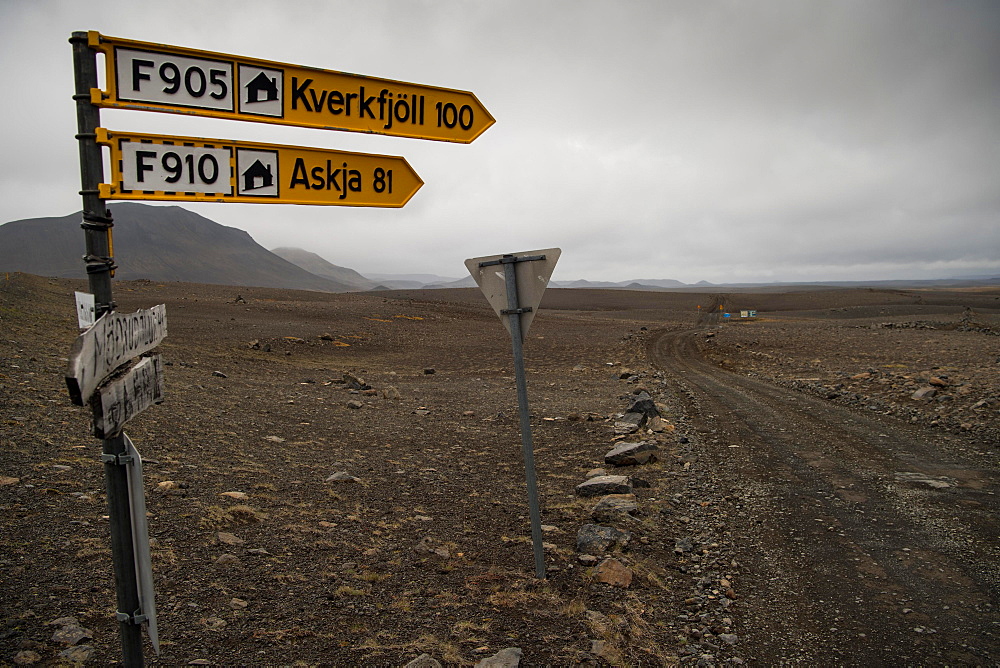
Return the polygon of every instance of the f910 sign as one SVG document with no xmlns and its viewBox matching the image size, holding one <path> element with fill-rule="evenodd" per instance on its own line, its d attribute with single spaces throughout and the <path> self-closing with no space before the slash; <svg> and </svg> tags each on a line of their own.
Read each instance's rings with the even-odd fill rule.
<svg viewBox="0 0 1000 668">
<path fill-rule="evenodd" d="M 321 204 L 347 206 L 402 207 L 424 183 L 403 158 L 359 153 L 257 143 L 119 132 L 97 128 L 97 142 L 111 149 L 112 184 L 100 184 L 100 196 L 105 199 L 167 200 L 261 203 Z"/>
<path fill-rule="evenodd" d="M 122 187 L 129 190 L 146 191 L 182 191 L 198 193 L 230 192 L 230 150 L 222 148 L 177 146 L 128 142 L 122 145 Z"/>
</svg>

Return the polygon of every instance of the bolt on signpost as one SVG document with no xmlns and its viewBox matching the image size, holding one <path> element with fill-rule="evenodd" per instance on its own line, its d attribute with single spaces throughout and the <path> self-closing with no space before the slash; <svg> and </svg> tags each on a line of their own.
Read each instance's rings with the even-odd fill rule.
<svg viewBox="0 0 1000 668">
<path fill-rule="evenodd" d="M 89 327 L 75 343 L 65 378 L 73 404 L 91 406 L 94 414 L 93 435 L 102 439 L 120 632 L 125 666 L 143 666 L 140 627 L 145 623 L 154 649 L 159 654 L 140 455 L 121 428 L 149 405 L 163 401 L 163 380 L 159 355 L 147 355 L 166 335 L 165 306 L 122 317 L 114 312 L 111 283 L 115 268 L 111 232 L 113 222 L 105 200 L 165 200 L 386 207 L 403 207 L 424 183 L 403 158 L 249 142 L 116 132 L 100 126 L 99 108 L 130 109 L 471 144 L 496 121 L 471 92 L 111 37 L 92 31 L 72 34 L 83 213 L 90 294 L 76 294 L 80 328 Z M 109 149 L 113 183 L 104 183 L 102 146 Z M 104 54 L 106 91 L 98 88 L 97 53 Z M 113 327 L 129 327 L 130 337 L 104 336 Z"/>
<path fill-rule="evenodd" d="M 464 263 L 511 335 L 519 411 L 519 417 L 531 526 L 536 578 L 546 578 L 541 532 L 541 518 L 538 498 L 523 352 L 523 339 L 527 332 L 561 251 L 554 248 L 546 250 L 469 259 Z"/>
</svg>

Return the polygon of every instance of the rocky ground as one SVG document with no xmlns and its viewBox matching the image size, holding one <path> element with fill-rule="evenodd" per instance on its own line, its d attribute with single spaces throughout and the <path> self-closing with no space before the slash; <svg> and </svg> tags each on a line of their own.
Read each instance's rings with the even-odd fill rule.
<svg viewBox="0 0 1000 668">
<path fill-rule="evenodd" d="M 454 666 L 519 655 L 523 665 L 640 665 L 769 662 L 756 648 L 752 590 L 738 529 L 728 521 L 739 498 L 717 483 L 680 383 L 647 359 L 650 332 L 705 327 L 709 295 L 550 290 L 525 343 L 547 577 L 535 579 L 509 340 L 497 318 L 476 290 L 341 295 L 136 281 L 115 284 L 120 311 L 166 303 L 169 335 L 160 348 L 166 367 L 167 398 L 124 429 L 145 459 L 147 498 L 162 655 L 147 660 L 171 665 L 244 664 L 404 665 L 421 656 Z M 112 663 L 120 657 L 99 442 L 91 437 L 85 409 L 70 406 L 62 376 L 76 329 L 71 293 L 84 284 L 11 274 L 0 289 L 0 661 L 24 665 L 72 662 Z M 796 296 L 759 296 L 750 307 L 769 314 L 755 323 L 713 328 L 705 352 L 728 368 L 868 408 L 873 404 L 919 426 L 981 439 L 984 458 L 997 453 L 997 293 L 965 295 L 947 295 L 926 314 L 878 312 L 938 296 L 840 291 Z M 609 450 L 640 441 L 633 463 L 605 461 Z M 925 383 L 937 390 L 932 398 L 910 399 Z M 882 326 L 927 320 L 944 326 Z"/>
</svg>

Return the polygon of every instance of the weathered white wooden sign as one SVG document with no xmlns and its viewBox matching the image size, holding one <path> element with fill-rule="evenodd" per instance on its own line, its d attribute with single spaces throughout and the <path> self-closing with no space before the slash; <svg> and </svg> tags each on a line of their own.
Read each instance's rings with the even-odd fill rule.
<svg viewBox="0 0 1000 668">
<path fill-rule="evenodd" d="M 99 399 L 94 400 L 94 435 L 98 438 L 106 438 L 118 432 L 126 423 L 151 405 L 163 402 L 164 386 L 160 355 L 153 355 L 143 359 L 120 378 L 109 383 L 100 390 Z"/>
<path fill-rule="evenodd" d="M 149 309 L 141 309 L 131 314 L 108 313 L 98 319 L 96 323 L 77 338 L 71 351 L 66 377 L 67 385 L 72 402 L 77 405 L 85 405 L 97 387 L 110 373 L 130 360 L 154 348 L 167 336 L 167 329 L 165 305 L 161 304 Z"/>
</svg>

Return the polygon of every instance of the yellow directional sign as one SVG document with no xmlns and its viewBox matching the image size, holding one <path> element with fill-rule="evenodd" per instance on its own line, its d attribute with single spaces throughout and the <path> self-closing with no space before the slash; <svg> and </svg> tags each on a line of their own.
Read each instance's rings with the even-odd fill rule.
<svg viewBox="0 0 1000 668">
<path fill-rule="evenodd" d="M 118 132 L 97 128 L 98 143 L 111 148 L 112 184 L 100 184 L 100 198 L 115 200 L 171 200 L 219 202 L 333 205 L 367 207 L 402 207 L 424 183 L 403 157 L 377 155 L 250 142 Z"/>
<path fill-rule="evenodd" d="M 230 119 L 464 143 L 472 142 L 496 121 L 471 92 L 422 85 L 171 46 L 110 37 L 91 31 L 88 35 L 90 47 L 105 54 L 107 91 L 92 89 L 92 103 L 98 106 L 216 117 Z"/>
</svg>

